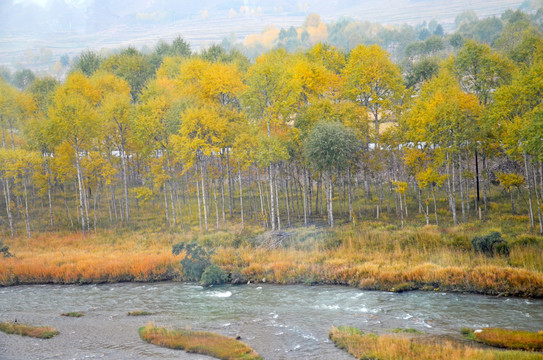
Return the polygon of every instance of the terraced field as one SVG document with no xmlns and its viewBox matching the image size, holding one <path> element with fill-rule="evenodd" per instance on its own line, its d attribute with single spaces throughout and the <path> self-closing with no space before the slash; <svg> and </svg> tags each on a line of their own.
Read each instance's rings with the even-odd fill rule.
<svg viewBox="0 0 543 360">
<path fill-rule="evenodd" d="M 480 18 L 502 14 L 507 8 L 516 9 L 522 4 L 523 0 L 483 0 L 479 1 L 459 0 L 410 0 L 329 1 L 297 3 L 284 0 L 267 4 L 257 4 L 242 10 L 243 1 L 233 1 L 230 9 L 224 4 L 220 5 L 214 0 L 199 1 L 200 6 L 191 5 L 184 14 L 179 12 L 164 20 L 151 22 L 135 22 L 134 18 L 140 13 L 139 3 L 135 2 L 134 7 L 118 17 L 118 21 L 110 23 L 106 27 L 98 28 L 89 25 L 95 17 L 102 16 L 95 11 L 85 19 L 74 19 L 75 25 L 61 30 L 49 31 L 30 26 L 26 28 L 19 23 L 17 28 L 11 28 L 9 24 L 4 24 L 0 31 L 0 65 L 13 66 L 17 64 L 37 70 L 44 70 L 53 64 L 63 54 L 74 56 L 85 49 L 109 49 L 132 45 L 139 47 L 145 45 L 152 46 L 158 39 L 171 40 L 181 34 L 195 50 L 221 40 L 233 34 L 238 40 L 243 40 L 248 35 L 262 31 L 265 27 L 273 25 L 279 28 L 302 25 L 307 15 L 311 13 L 320 14 L 323 21 L 329 23 L 346 16 L 362 21 L 379 22 L 385 24 L 416 24 L 434 19 L 443 25 L 446 31 L 453 31 L 455 16 L 465 10 L 474 10 Z M 49 63 L 36 64 L 28 61 L 28 52 L 38 52 L 41 47 L 51 50 L 53 54 Z M 156 4 L 156 9 L 143 9 L 148 12 L 168 13 L 167 2 Z M 10 19 L 11 7 L 3 5 L 0 9 L 0 19 Z M 54 22 L 63 15 L 54 13 L 48 22 Z"/>
</svg>

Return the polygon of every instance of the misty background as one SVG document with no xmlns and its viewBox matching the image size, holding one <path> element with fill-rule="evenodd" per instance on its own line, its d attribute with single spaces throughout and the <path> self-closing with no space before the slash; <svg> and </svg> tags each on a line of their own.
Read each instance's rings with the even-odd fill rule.
<svg viewBox="0 0 543 360">
<path fill-rule="evenodd" d="M 101 1 L 97 0 L 0 0 L 0 65 L 15 70 L 27 67 L 38 73 L 55 73 L 58 67 L 65 67 L 82 51 L 87 49 L 103 53 L 125 47 L 132 46 L 147 52 L 160 40 L 170 41 L 180 35 L 190 44 L 193 51 L 226 41 L 230 44 L 237 43 L 248 45 L 252 42 L 266 43 L 268 37 L 278 35 L 279 29 L 302 26 L 310 14 L 318 14 L 323 24 L 331 24 L 350 19 L 361 22 L 381 23 L 385 26 L 398 26 L 405 23 L 414 26 L 433 20 L 442 26 L 445 33 L 455 30 L 455 17 L 466 10 L 473 10 L 479 18 L 498 16 L 507 9 L 516 9 L 529 6 L 529 2 L 520 0 L 408 0 L 286 1 L 239 0 L 225 1 L 208 0 L 194 1 L 135 0 Z M 319 34 L 310 34 L 315 39 L 319 39 Z M 252 55 L 258 54 L 258 48 Z"/>
</svg>

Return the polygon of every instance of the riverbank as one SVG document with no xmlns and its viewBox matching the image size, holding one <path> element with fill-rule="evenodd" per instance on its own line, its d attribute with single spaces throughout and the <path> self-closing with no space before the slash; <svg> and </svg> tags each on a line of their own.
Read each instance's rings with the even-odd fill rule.
<svg viewBox="0 0 543 360">
<path fill-rule="evenodd" d="M 270 233 L 260 233 L 258 228 L 242 229 L 232 227 L 225 231 L 183 234 L 171 233 L 149 233 L 141 231 L 104 231 L 85 238 L 78 234 L 42 234 L 32 239 L 18 238 L 6 242 L 15 258 L 0 258 L 0 285 L 59 283 L 74 284 L 142 281 L 183 280 L 183 271 L 180 262 L 185 254 L 172 255 L 172 245 L 181 242 L 194 242 L 213 250 L 212 261 L 229 273 L 234 283 L 267 282 L 281 284 L 330 284 L 347 285 L 370 290 L 402 291 L 419 290 L 475 293 L 496 296 L 543 297 L 543 255 L 541 238 L 524 235 L 506 235 L 510 249 L 509 255 L 489 256 L 473 251 L 470 240 L 474 236 L 483 234 L 489 228 L 477 228 L 477 224 L 470 224 L 463 227 L 441 229 L 433 226 L 399 229 L 365 223 L 355 228 L 345 225 L 333 231 L 312 227 L 287 230 L 280 243 L 271 241 Z"/>
</svg>

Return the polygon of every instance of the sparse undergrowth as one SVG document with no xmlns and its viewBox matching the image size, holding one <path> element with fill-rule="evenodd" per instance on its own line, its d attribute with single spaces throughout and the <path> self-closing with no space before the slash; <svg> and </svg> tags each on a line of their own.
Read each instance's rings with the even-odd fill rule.
<svg viewBox="0 0 543 360">
<path fill-rule="evenodd" d="M 209 332 L 185 330 L 173 330 L 157 327 L 149 323 L 148 325 L 139 329 L 139 334 L 142 339 L 155 345 L 176 349 L 184 350 L 190 353 L 196 353 L 204 355 L 208 355 L 223 360 L 261 360 L 262 358 L 246 344 L 238 340 Z"/>
<path fill-rule="evenodd" d="M 462 330 L 462 334 L 467 338 L 491 346 L 510 349 L 533 351 L 543 351 L 543 331 L 535 332 L 513 330 L 497 328 L 488 328 L 473 330 L 465 328 Z"/>
<path fill-rule="evenodd" d="M 337 347 L 344 350 L 359 359 L 401 360 L 543 360 L 543 355 L 539 354 L 519 351 L 504 351 L 475 349 L 446 341 L 433 341 L 429 339 L 424 340 L 398 335 L 386 335 L 364 334 L 360 330 L 347 327 L 333 327 L 328 335 Z"/>
<path fill-rule="evenodd" d="M 53 337 L 59 334 L 59 331 L 51 327 L 43 327 L 27 325 L 15 323 L 7 322 L 0 322 L 0 331 L 4 332 L 8 334 L 14 334 L 44 339 L 48 339 Z"/>
<path fill-rule="evenodd" d="M 76 317 L 76 318 L 84 316 L 84 314 L 80 312 L 68 312 L 66 313 L 62 313 L 61 316 L 70 317 Z"/>
<path fill-rule="evenodd" d="M 141 316 L 152 315 L 152 313 L 147 311 L 131 311 L 126 314 L 129 316 Z"/>
</svg>

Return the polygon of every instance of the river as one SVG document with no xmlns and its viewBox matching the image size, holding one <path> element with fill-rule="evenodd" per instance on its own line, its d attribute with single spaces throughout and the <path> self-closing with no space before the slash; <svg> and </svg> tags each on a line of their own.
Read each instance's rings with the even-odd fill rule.
<svg viewBox="0 0 543 360">
<path fill-rule="evenodd" d="M 137 328 L 151 322 L 161 326 L 212 331 L 233 337 L 238 335 L 266 359 L 352 359 L 348 354 L 334 347 L 327 336 L 331 326 L 350 325 L 369 332 L 384 333 L 396 328 L 415 328 L 428 334 L 461 339 L 459 332 L 462 327 L 476 328 L 490 326 L 521 329 L 534 331 L 543 329 L 543 300 L 492 297 L 475 295 L 427 292 L 390 293 L 335 286 L 272 285 L 266 284 L 204 288 L 197 285 L 172 282 L 157 283 L 132 283 L 89 285 L 41 285 L 8 287 L 0 288 L 0 320 L 55 327 L 61 334 L 51 339 L 43 340 L 0 333 L 0 359 L 209 359 L 209 357 L 154 346 L 139 339 Z M 144 310 L 154 313 L 149 316 L 138 317 L 126 316 L 127 311 Z M 80 318 L 62 317 L 61 312 L 80 311 L 86 315 Z"/>
</svg>

